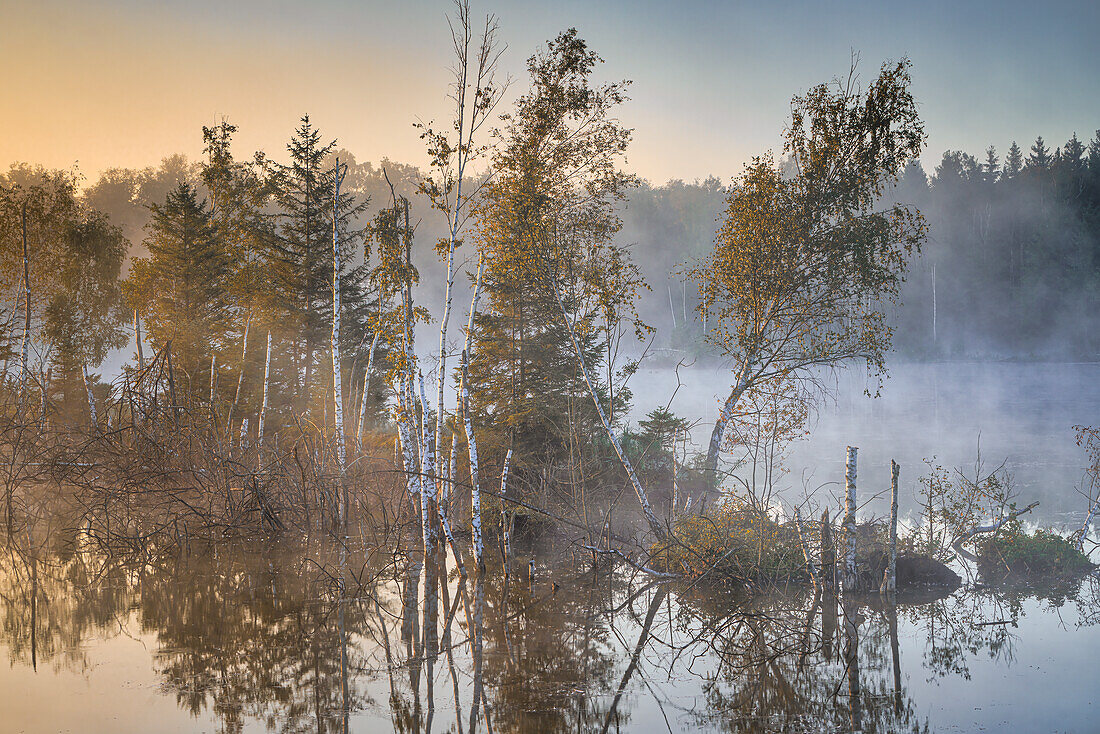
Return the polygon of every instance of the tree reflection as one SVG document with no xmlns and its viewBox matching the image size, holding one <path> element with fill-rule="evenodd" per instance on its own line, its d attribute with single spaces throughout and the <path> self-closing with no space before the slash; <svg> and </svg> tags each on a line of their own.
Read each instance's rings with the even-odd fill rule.
<svg viewBox="0 0 1100 734">
<path fill-rule="evenodd" d="M 527 584 L 494 570 L 468 578 L 448 570 L 447 555 L 425 559 L 400 552 L 379 564 L 349 571 L 349 559 L 363 556 L 345 547 L 227 547 L 154 561 L 104 557 L 72 543 L 28 539 L 21 544 L 13 539 L 0 557 L 0 634 L 14 664 L 90 673 L 83 651 L 89 640 L 127 634 L 155 639 L 152 660 L 163 691 L 194 716 L 212 716 L 224 732 L 242 732 L 252 721 L 278 732 L 349 732 L 381 719 L 395 732 L 555 732 L 628 730 L 635 723 L 664 728 L 661 721 L 636 721 L 641 701 L 659 711 L 670 730 L 705 728 L 732 732 L 805 730 L 922 731 L 928 728 L 906 686 L 904 673 L 967 678 L 975 656 L 1012 666 L 1019 625 L 1034 589 L 978 589 L 939 599 L 865 597 L 842 600 L 800 589 L 753 593 L 683 588 L 600 571 L 557 571 L 554 582 Z M 1081 625 L 1100 622 L 1100 584 L 1094 575 L 1073 587 L 1045 591 L 1039 603 L 1054 610 L 1072 604 Z M 924 642 L 922 655 L 902 660 L 899 626 Z"/>
</svg>

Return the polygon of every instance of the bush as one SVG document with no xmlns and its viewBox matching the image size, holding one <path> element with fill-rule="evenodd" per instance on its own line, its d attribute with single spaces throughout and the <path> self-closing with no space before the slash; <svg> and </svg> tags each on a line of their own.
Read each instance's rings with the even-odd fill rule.
<svg viewBox="0 0 1100 734">
<path fill-rule="evenodd" d="M 1075 547 L 1071 541 L 1051 531 L 1039 530 L 1030 535 L 1021 530 L 1018 523 L 1013 523 L 1007 531 L 983 539 L 977 543 L 979 572 L 986 578 L 997 578 L 1009 575 L 1024 576 L 1077 572 L 1091 569 L 1093 565 L 1085 555 Z"/>
<path fill-rule="evenodd" d="M 653 563 L 660 569 L 695 577 L 712 573 L 732 579 L 752 581 L 806 577 L 805 561 L 795 528 L 789 524 L 783 525 L 748 508 L 741 507 L 734 501 L 727 501 L 706 514 L 689 516 L 676 521 L 671 537 L 655 545 Z"/>
</svg>

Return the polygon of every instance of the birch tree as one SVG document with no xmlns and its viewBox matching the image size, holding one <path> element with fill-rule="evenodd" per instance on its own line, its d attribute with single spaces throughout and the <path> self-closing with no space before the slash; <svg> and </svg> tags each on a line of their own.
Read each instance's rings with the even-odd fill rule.
<svg viewBox="0 0 1100 734">
<path fill-rule="evenodd" d="M 712 253 L 688 270 L 700 285 L 704 314 L 717 318 L 706 337 L 732 364 L 733 384 L 713 427 L 705 465 L 714 482 L 723 441 L 745 393 L 775 378 L 813 381 L 819 370 L 862 360 L 873 377 L 883 378 L 892 336 L 883 307 L 896 300 L 910 256 L 919 251 L 926 229 L 920 213 L 900 204 L 879 208 L 879 195 L 921 151 L 925 136 L 910 87 L 909 61 L 884 64 L 877 79 L 864 91 L 859 86 L 854 67 L 846 80 L 818 85 L 804 95 L 794 97 L 783 150 L 793 164 L 793 173 L 786 176 L 771 155 L 754 158 L 733 185 Z"/>
<path fill-rule="evenodd" d="M 450 128 L 436 129 L 429 125 L 418 125 L 431 159 L 431 170 L 421 183 L 420 190 L 447 219 L 447 239 L 439 243 L 438 250 L 446 262 L 444 302 L 439 322 L 439 355 L 436 375 L 437 411 L 435 425 L 435 445 L 442 449 L 445 419 L 443 410 L 448 348 L 447 335 L 453 300 L 456 249 L 471 215 L 473 205 L 489 177 L 483 175 L 479 181 L 466 180 L 475 172 L 470 167 L 484 156 L 488 148 L 478 141 L 485 125 L 491 117 L 507 86 L 507 82 L 497 84 L 497 64 L 504 49 L 497 39 L 498 25 L 495 15 L 486 15 L 483 25 L 476 29 L 468 0 L 455 0 L 455 17 L 448 19 L 455 64 L 450 98 L 454 104 Z"/>
<path fill-rule="evenodd" d="M 625 98 L 626 81 L 594 86 L 590 76 L 602 60 L 572 29 L 561 34 L 527 62 L 532 86 L 507 116 L 494 157 L 495 174 L 478 206 L 478 241 L 485 255 L 484 287 L 489 304 L 475 319 L 474 351 L 470 360 L 471 390 L 485 426 L 493 425 L 498 451 L 513 450 L 517 483 L 535 455 L 548 462 L 563 454 L 568 440 L 562 431 L 577 431 L 580 436 L 604 435 L 637 495 L 645 518 L 655 534 L 663 533 L 604 406 L 611 403 L 608 385 L 598 382 L 597 369 L 611 335 L 599 328 L 618 328 L 620 316 L 641 329 L 633 304 L 642 282 L 627 253 L 612 242 L 621 225 L 612 207 L 637 180 L 620 168 L 631 134 L 613 115 Z M 590 403 L 591 410 L 573 410 Z"/>
</svg>

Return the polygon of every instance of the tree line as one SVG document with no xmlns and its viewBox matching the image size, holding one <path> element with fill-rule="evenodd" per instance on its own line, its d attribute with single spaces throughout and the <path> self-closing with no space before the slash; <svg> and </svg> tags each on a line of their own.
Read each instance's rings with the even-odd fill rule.
<svg viewBox="0 0 1100 734">
<path fill-rule="evenodd" d="M 112 171 L 82 192 L 72 174 L 17 168 L 4 181 L 2 202 L 5 314 L 13 323 L 3 348 L 15 405 L 41 405 L 39 420 L 109 438 L 162 425 L 158 435 L 175 442 L 185 429 L 202 430 L 203 457 L 233 467 L 224 491 L 226 507 L 237 504 L 231 489 L 242 480 L 258 498 L 265 480 L 291 498 L 312 471 L 324 478 L 326 511 L 337 526 L 348 523 L 355 472 L 370 464 L 400 478 L 423 533 L 426 560 L 442 540 L 454 544 L 453 520 L 470 521 L 475 562 L 483 560 L 482 498 L 501 513 L 504 539 L 519 508 L 586 517 L 593 496 L 634 496 L 640 518 L 655 537 L 667 536 L 679 499 L 721 482 L 721 455 L 767 423 L 769 436 L 790 435 L 823 370 L 858 361 L 880 376 L 892 343 L 888 307 L 898 299 L 910 258 L 919 253 L 927 227 L 919 211 L 903 202 L 884 203 L 883 195 L 921 153 L 926 137 L 911 94 L 909 61 L 887 62 L 866 88 L 851 74 L 795 97 L 780 156 L 757 156 L 730 185 L 646 187 L 624 166 L 633 133 L 618 120 L 630 82 L 597 80 L 601 57 L 571 28 L 529 57 L 527 87 L 507 110 L 499 110 L 507 84 L 495 73 L 501 47 L 492 15 L 480 26 L 461 2 L 452 26 L 456 65 L 453 118 L 418 127 L 431 163 L 426 171 L 355 164 L 305 116 L 279 156 L 237 154 L 229 121 L 203 128 L 204 156 L 196 165 L 171 158 L 159 172 Z M 652 283 L 641 251 L 625 241 L 624 220 L 633 205 L 659 222 L 670 206 L 681 220 L 668 228 L 702 238 L 711 226 L 703 212 L 718 201 L 724 209 L 712 244 L 675 265 L 684 287 L 662 294 L 705 348 L 731 364 L 731 386 L 706 451 L 696 457 L 677 450 L 689 421 L 657 410 L 636 430 L 625 427 L 637 349 L 653 337 L 641 304 Z M 117 378 L 98 381 L 94 373 L 109 351 L 130 343 L 136 350 Z M 133 235 L 142 197 L 151 197 L 140 249 L 126 266 L 126 231 Z M 130 207 L 116 226 L 95 205 L 120 193 Z M 279 527 L 278 512 L 257 500 L 266 527 Z M 157 454 L 169 465 L 182 455 L 174 449 Z M 656 497 L 668 508 L 664 522 L 657 516 Z"/>
</svg>

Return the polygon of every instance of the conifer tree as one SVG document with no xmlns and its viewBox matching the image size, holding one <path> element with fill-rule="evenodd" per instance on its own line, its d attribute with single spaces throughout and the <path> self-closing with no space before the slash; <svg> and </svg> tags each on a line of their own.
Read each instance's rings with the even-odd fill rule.
<svg viewBox="0 0 1100 734">
<path fill-rule="evenodd" d="M 474 340 L 469 369 L 472 402 L 480 426 L 478 448 L 499 458 L 511 446 L 518 484 L 534 483 L 533 472 L 557 466 L 568 454 L 609 448 L 607 441 L 590 439 L 605 433 L 591 395 L 593 390 L 604 413 L 609 412 L 609 382 L 596 377 L 607 358 L 608 329 L 617 328 L 621 317 L 634 321 L 633 303 L 641 282 L 627 254 L 611 242 L 621 223 L 611 207 L 636 180 L 618 168 L 631 135 L 613 116 L 615 108 L 625 100 L 625 81 L 595 87 L 590 78 L 600 59 L 572 29 L 561 34 L 527 63 L 532 85 L 505 120 L 494 161 L 495 179 L 487 186 L 477 210 L 477 239 L 485 257 L 483 289 L 487 303 L 474 319 Z M 615 399 L 619 414 L 628 395 L 619 391 Z M 584 364 L 593 382 L 587 385 Z"/>
<path fill-rule="evenodd" d="M 140 311 L 148 330 L 150 341 L 159 348 L 171 343 L 173 361 L 182 371 L 185 382 L 191 380 L 196 391 L 207 381 L 199 378 L 207 368 L 211 354 L 223 345 L 230 318 L 227 286 L 230 273 L 230 258 L 218 236 L 206 199 L 199 200 L 195 187 L 188 183 L 180 183 L 167 197 L 163 204 L 151 206 L 152 218 L 145 243 L 151 255 L 134 261 L 126 287 L 130 306 Z"/>
<path fill-rule="evenodd" d="M 323 358 L 332 322 L 332 292 L 333 266 L 332 249 L 334 180 L 326 158 L 335 149 L 336 141 L 322 143 L 322 135 L 305 115 L 288 145 L 289 163 L 279 164 L 264 160 L 280 212 L 275 254 L 271 265 L 282 312 L 286 314 L 284 330 L 301 335 L 293 338 L 290 384 L 296 387 L 299 409 L 305 409 L 313 402 L 322 403 L 326 370 L 319 368 L 328 362 Z M 340 278 L 348 303 L 354 306 L 364 272 L 352 267 L 353 251 L 364 230 L 355 226 L 356 219 L 366 208 L 368 201 L 356 202 L 354 195 L 341 193 L 336 207 L 342 267 L 347 268 Z M 346 319 L 341 341 L 358 344 L 363 335 L 361 318 Z"/>
<path fill-rule="evenodd" d="M 1024 163 L 1021 149 L 1014 140 L 1006 156 L 1003 169 L 1003 178 L 1006 180 L 1012 179 L 1021 173 Z"/>
</svg>

